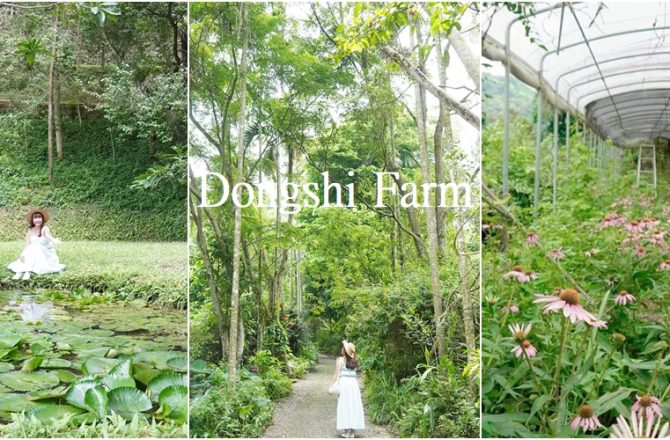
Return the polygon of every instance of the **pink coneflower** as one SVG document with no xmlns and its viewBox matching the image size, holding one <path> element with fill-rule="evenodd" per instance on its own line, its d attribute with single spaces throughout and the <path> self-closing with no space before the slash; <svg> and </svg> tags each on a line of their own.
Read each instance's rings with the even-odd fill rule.
<svg viewBox="0 0 670 440">
<path fill-rule="evenodd" d="M 536 233 L 532 233 L 532 232 L 527 235 L 527 239 L 526 240 L 527 244 L 531 246 L 539 244 L 540 239 L 538 235 Z"/>
<path fill-rule="evenodd" d="M 661 426 L 662 418 L 659 417 L 657 422 L 654 426 L 653 420 L 645 422 L 645 419 L 641 417 L 637 417 L 636 413 L 631 413 L 630 418 L 630 425 L 623 415 L 619 415 L 617 418 L 617 424 L 611 426 L 611 438 L 623 438 L 627 439 L 636 438 L 667 438 L 667 436 L 670 425 L 667 421 Z"/>
<path fill-rule="evenodd" d="M 585 252 L 585 255 L 590 258 L 597 254 L 600 251 L 596 248 L 593 248 Z"/>
<path fill-rule="evenodd" d="M 568 288 L 566 289 L 561 289 L 558 296 L 535 294 L 536 299 L 534 302 L 540 304 L 544 303 L 543 309 L 545 314 L 562 310 L 563 315 L 570 320 L 573 324 L 579 321 L 583 321 L 593 327 L 600 328 L 607 328 L 607 322 L 600 320 L 595 316 L 584 309 L 579 303 L 579 293 L 573 289 Z"/>
<path fill-rule="evenodd" d="M 644 228 L 638 221 L 632 220 L 625 226 L 626 230 L 632 233 L 637 233 L 641 232 Z"/>
<path fill-rule="evenodd" d="M 634 234 L 636 233 L 632 234 L 623 240 L 622 241 L 622 246 L 627 244 L 630 243 L 636 243 L 640 241 L 641 237 L 639 234 Z"/>
<path fill-rule="evenodd" d="M 649 241 L 654 245 L 659 247 L 664 250 L 668 249 L 667 248 L 667 245 L 665 241 L 665 236 L 668 232 L 664 230 L 657 230 L 652 236 Z"/>
<path fill-rule="evenodd" d="M 553 260 L 560 260 L 566 257 L 562 250 L 561 247 L 559 247 L 549 252 L 547 256 Z"/>
<path fill-rule="evenodd" d="M 636 297 L 624 290 L 621 290 L 617 295 L 615 299 L 615 303 L 621 305 L 625 305 L 629 303 L 630 302 L 631 303 L 636 300 Z"/>
<path fill-rule="evenodd" d="M 519 307 L 515 304 L 505 305 L 501 310 L 505 313 L 510 313 L 515 314 L 520 312 Z"/>
<path fill-rule="evenodd" d="M 636 413 L 640 419 L 645 417 L 650 424 L 653 420 L 655 412 L 659 417 L 663 416 L 661 409 L 661 404 L 659 399 L 655 397 L 649 395 L 637 396 L 636 394 L 637 401 L 633 405 L 631 409 L 631 413 Z"/>
<path fill-rule="evenodd" d="M 626 217 L 614 212 L 612 213 L 608 213 L 600 224 L 599 226 L 601 229 L 613 226 L 617 226 L 626 222 Z"/>
<path fill-rule="evenodd" d="M 641 228 L 650 229 L 656 227 L 659 223 L 659 221 L 654 219 L 648 218 L 644 218 L 640 223 Z"/>
<path fill-rule="evenodd" d="M 661 263 L 659 270 L 669 270 L 670 268 L 670 259 L 667 259 Z"/>
<path fill-rule="evenodd" d="M 590 430 L 593 431 L 601 427 L 602 426 L 597 417 L 594 413 L 592 407 L 587 404 L 582 404 L 579 408 L 576 416 L 571 423 L 570 426 L 573 430 L 578 431 L 580 427 L 586 432 Z"/>
<path fill-rule="evenodd" d="M 635 255 L 641 258 L 646 256 L 646 252 L 644 247 L 642 245 L 638 245 L 635 252 Z"/>
<path fill-rule="evenodd" d="M 527 338 L 532 328 L 532 323 L 527 324 L 529 325 L 524 326 L 524 324 L 512 324 L 508 326 L 509 329 L 515 339 L 519 340 L 523 340 Z"/>
<path fill-rule="evenodd" d="M 632 201 L 628 198 L 623 198 L 617 203 L 621 206 L 623 206 L 628 207 L 632 205 Z"/>
<path fill-rule="evenodd" d="M 531 343 L 528 339 L 524 339 L 521 343 L 514 347 L 511 351 L 514 352 L 515 356 L 518 358 L 522 356 L 525 353 L 528 358 L 531 358 L 537 355 L 537 350 Z"/>
<path fill-rule="evenodd" d="M 524 283 L 533 280 L 537 279 L 537 274 L 533 272 L 529 271 L 524 271 L 520 265 L 517 265 L 512 268 L 512 270 L 504 275 L 503 274 L 503 279 L 507 280 L 510 279 L 514 279 L 520 283 Z"/>
</svg>

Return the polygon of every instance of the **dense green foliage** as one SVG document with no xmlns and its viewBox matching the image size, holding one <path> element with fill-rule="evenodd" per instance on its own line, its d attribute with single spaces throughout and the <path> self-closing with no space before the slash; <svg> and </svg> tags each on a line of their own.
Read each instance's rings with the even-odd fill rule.
<svg viewBox="0 0 670 440">
<path fill-rule="evenodd" d="M 660 399 L 663 413 L 667 414 L 668 379 L 662 372 L 667 368 L 668 302 L 660 293 L 670 288 L 670 278 L 661 264 L 668 258 L 665 238 L 668 194 L 665 180 L 660 183 L 658 198 L 647 184 L 635 188 L 635 156 L 624 153 L 620 161 L 606 160 L 601 172 L 577 132 L 572 138 L 569 170 L 565 148 L 560 149 L 558 200 L 554 207 L 551 203 L 551 155 L 543 155 L 540 214 L 535 218 L 532 213 L 534 134 L 525 121 L 515 120 L 511 130 L 513 147 L 510 157 L 510 197 L 502 202 L 488 200 L 483 221 L 488 226 L 484 241 L 483 271 L 487 274 L 484 289 L 483 319 L 488 323 L 483 330 L 483 430 L 485 437 L 552 436 L 566 437 L 584 434 L 582 430 L 571 429 L 570 425 L 578 416 L 590 413 L 581 406 L 588 405 L 603 427 L 592 432 L 597 436 L 608 437 L 619 413 L 627 417 L 638 396 L 652 395 Z M 559 313 L 542 313 L 542 305 L 535 302 L 534 294 L 566 296 L 565 289 L 578 290 L 579 305 L 608 324 L 604 328 L 596 328 L 579 321 L 574 325 Z M 491 123 L 484 131 L 484 173 L 491 190 L 499 190 L 502 129 L 500 123 Z M 517 357 L 510 351 L 528 338 L 538 355 Z M 520 283 L 508 274 L 516 265 L 538 277 Z M 507 327 L 511 324 L 533 324 L 527 335 L 516 335 Z M 520 222 L 500 214 L 499 203 L 503 203 Z M 635 296 L 632 302 L 620 302 L 624 291 Z M 565 257 L 550 258 L 550 252 L 560 248 Z M 543 140 L 543 152 L 548 151 L 551 135 Z M 636 233 L 636 225 L 646 219 L 649 224 Z M 530 233 L 538 236 L 539 244 L 527 240 Z"/>
<path fill-rule="evenodd" d="M 185 163 L 181 164 L 179 172 L 146 190 L 143 181 L 161 173 L 174 155 L 185 156 L 186 134 L 185 63 L 167 43 L 185 36 L 185 5 L 151 4 L 119 4 L 91 9 L 80 5 L 46 3 L 34 8 L 13 7 L 9 4 L 0 6 L 1 62 L 6 68 L 0 78 L 0 207 L 0 240 L 16 240 L 25 234 L 25 212 L 38 205 L 51 211 L 53 224 L 64 240 L 184 241 L 186 236 L 185 195 Z M 62 138 L 62 155 L 48 152 L 47 106 L 52 89 L 57 90 L 59 102 L 55 130 Z M 53 157 L 53 177 L 49 171 L 49 154 Z M 59 143 L 55 137 L 54 150 Z"/>
</svg>

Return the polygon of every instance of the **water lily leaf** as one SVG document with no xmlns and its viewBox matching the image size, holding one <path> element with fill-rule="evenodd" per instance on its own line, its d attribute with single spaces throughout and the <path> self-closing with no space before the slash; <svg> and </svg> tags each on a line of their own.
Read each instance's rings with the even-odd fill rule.
<svg viewBox="0 0 670 440">
<path fill-rule="evenodd" d="M 124 387 L 112 389 L 108 394 L 109 402 L 109 408 L 116 413 L 127 419 L 132 418 L 134 414 L 150 410 L 152 406 L 151 400 L 145 394 L 136 388 Z"/>
<path fill-rule="evenodd" d="M 131 377 L 122 375 L 111 374 L 102 378 L 102 382 L 108 390 L 110 390 L 121 387 L 128 387 L 135 388 L 136 386 L 135 380 Z"/>
<path fill-rule="evenodd" d="M 2 359 L 8 357 L 8 355 L 14 351 L 14 350 L 10 348 L 11 349 L 0 349 L 0 359 Z"/>
<path fill-rule="evenodd" d="M 13 364 L 5 362 L 0 362 L 0 373 L 3 373 L 14 370 L 14 368 L 15 368 Z"/>
<path fill-rule="evenodd" d="M 31 353 L 34 355 L 39 355 L 44 353 L 50 351 L 51 347 L 51 345 L 45 341 L 38 341 L 40 342 L 35 342 L 31 344 Z"/>
<path fill-rule="evenodd" d="M 106 391 L 100 386 L 95 386 L 95 387 L 88 389 L 85 394 L 85 402 L 88 407 L 101 419 L 105 417 L 107 413 L 108 407 L 108 396 Z"/>
<path fill-rule="evenodd" d="M 160 373 L 160 371 L 151 367 L 150 365 L 144 363 L 138 362 L 134 362 L 132 366 L 133 370 L 133 378 L 145 385 L 148 385 L 149 382 Z"/>
<path fill-rule="evenodd" d="M 63 386 L 60 386 L 52 389 L 38 390 L 31 392 L 27 395 L 29 400 L 39 400 L 46 399 L 64 397 L 67 391 L 67 387 Z"/>
<path fill-rule="evenodd" d="M 103 337 L 105 338 L 110 337 L 114 335 L 114 331 L 100 328 L 101 329 L 89 329 L 85 330 L 87 336 L 98 337 Z"/>
<path fill-rule="evenodd" d="M 117 363 L 112 369 L 109 374 L 112 375 L 131 377 L 132 373 L 132 363 L 130 359 L 127 359 Z"/>
<path fill-rule="evenodd" d="M 186 372 L 187 368 L 187 361 L 186 357 L 182 356 L 178 357 L 176 357 L 168 360 L 167 365 L 174 370 L 182 372 Z"/>
<path fill-rule="evenodd" d="M 171 418 L 176 420 L 182 423 L 186 423 L 188 391 L 186 386 L 178 385 L 173 385 L 165 388 L 159 395 L 158 401 L 161 406 L 167 405 L 171 411 L 167 415 Z"/>
<path fill-rule="evenodd" d="M 75 382 L 77 379 L 77 375 L 68 370 L 58 370 L 55 372 L 61 382 L 70 383 Z"/>
<path fill-rule="evenodd" d="M 104 357 L 110 349 L 109 347 L 101 347 L 97 344 L 94 348 L 82 349 L 77 349 L 78 354 L 80 358 L 85 359 L 83 358 L 96 357 Z"/>
<path fill-rule="evenodd" d="M 0 412 L 21 412 L 27 410 L 34 404 L 28 400 L 25 394 L 9 393 L 7 394 L 0 394 Z"/>
<path fill-rule="evenodd" d="M 60 380 L 56 373 L 39 371 L 37 372 L 11 372 L 0 374 L 0 382 L 10 388 L 19 391 L 31 391 L 41 389 L 52 388 L 59 384 Z"/>
<path fill-rule="evenodd" d="M 75 416 L 84 413 L 85 410 L 66 404 L 40 404 L 29 411 L 27 415 L 34 417 L 43 422 L 49 422 L 56 419 L 59 419 L 65 416 Z"/>
<path fill-rule="evenodd" d="M 42 363 L 44 359 L 42 356 L 37 356 L 28 359 L 24 361 L 21 370 L 23 372 L 31 372 L 39 368 Z"/>
<path fill-rule="evenodd" d="M 49 368 L 53 369 L 62 368 L 69 368 L 73 365 L 69 360 L 60 358 L 48 358 L 43 361 L 40 367 L 43 368 Z"/>
<path fill-rule="evenodd" d="M 82 365 L 82 371 L 87 374 L 94 375 L 106 375 L 115 367 L 118 362 L 118 360 L 101 357 L 91 357 L 84 361 Z"/>
<path fill-rule="evenodd" d="M 84 379 L 77 382 L 71 386 L 67 392 L 65 398 L 67 402 L 79 408 L 83 409 L 88 410 L 89 408 L 85 401 L 85 397 L 86 393 L 89 389 L 94 388 L 99 385 L 99 381 L 88 379 Z"/>
<path fill-rule="evenodd" d="M 21 335 L 11 334 L 2 334 L 4 335 L 0 335 L 0 348 L 12 348 L 14 347 L 21 341 L 22 337 Z"/>
<path fill-rule="evenodd" d="M 184 353 L 180 352 L 170 351 L 149 351 L 147 352 L 141 352 L 135 356 L 135 360 L 153 365 L 156 368 L 162 370 L 170 369 L 167 363 L 170 359 L 177 357 L 183 357 Z"/>
<path fill-rule="evenodd" d="M 158 401 L 160 393 L 166 388 L 170 386 L 187 386 L 187 382 L 186 375 L 175 372 L 163 372 L 151 380 L 148 385 L 147 388 L 148 393 L 154 401 Z"/>
</svg>

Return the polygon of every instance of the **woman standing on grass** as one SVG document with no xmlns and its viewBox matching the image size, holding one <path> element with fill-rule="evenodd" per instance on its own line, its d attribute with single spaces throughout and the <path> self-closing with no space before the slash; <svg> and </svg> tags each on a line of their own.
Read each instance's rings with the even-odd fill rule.
<svg viewBox="0 0 670 440">
<path fill-rule="evenodd" d="M 26 235 L 26 246 L 21 253 L 19 259 L 9 264 L 8 269 L 16 273 L 12 279 L 17 279 L 22 278 L 24 281 L 30 279 L 31 273 L 40 274 L 45 274 L 59 272 L 63 270 L 65 266 L 60 263 L 53 245 L 62 243 L 59 239 L 52 236 L 49 228 L 46 224 L 50 215 L 44 210 L 36 209 L 29 212 L 27 216 L 27 220 L 29 225 Z"/>
<path fill-rule="evenodd" d="M 336 429 L 343 432 L 343 438 L 355 438 L 354 430 L 361 430 L 365 429 L 364 415 L 360 391 L 358 383 L 356 371 L 358 367 L 358 360 L 355 349 L 355 344 L 343 340 L 342 357 L 337 358 L 334 378 L 330 388 L 336 387 L 339 394 L 337 406 L 337 416 Z"/>
</svg>

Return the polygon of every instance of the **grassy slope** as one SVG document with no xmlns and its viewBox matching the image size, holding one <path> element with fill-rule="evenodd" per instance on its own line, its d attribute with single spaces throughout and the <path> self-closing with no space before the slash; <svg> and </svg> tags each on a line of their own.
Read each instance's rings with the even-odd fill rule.
<svg viewBox="0 0 670 440">
<path fill-rule="evenodd" d="M 187 247 L 185 242 L 106 242 L 74 241 L 61 243 L 56 249 L 62 263 L 66 265 L 65 271 L 60 274 L 33 277 L 30 282 L 31 286 L 59 289 L 72 289 L 81 287 L 95 291 L 111 291 L 121 299 L 143 298 L 161 305 L 185 308 L 187 283 Z M 22 242 L 0 242 L 0 267 L 4 268 L 18 257 L 23 246 Z M 5 269 L 0 277 L 0 288 L 25 286 L 27 282 L 11 280 L 12 273 Z"/>
</svg>

